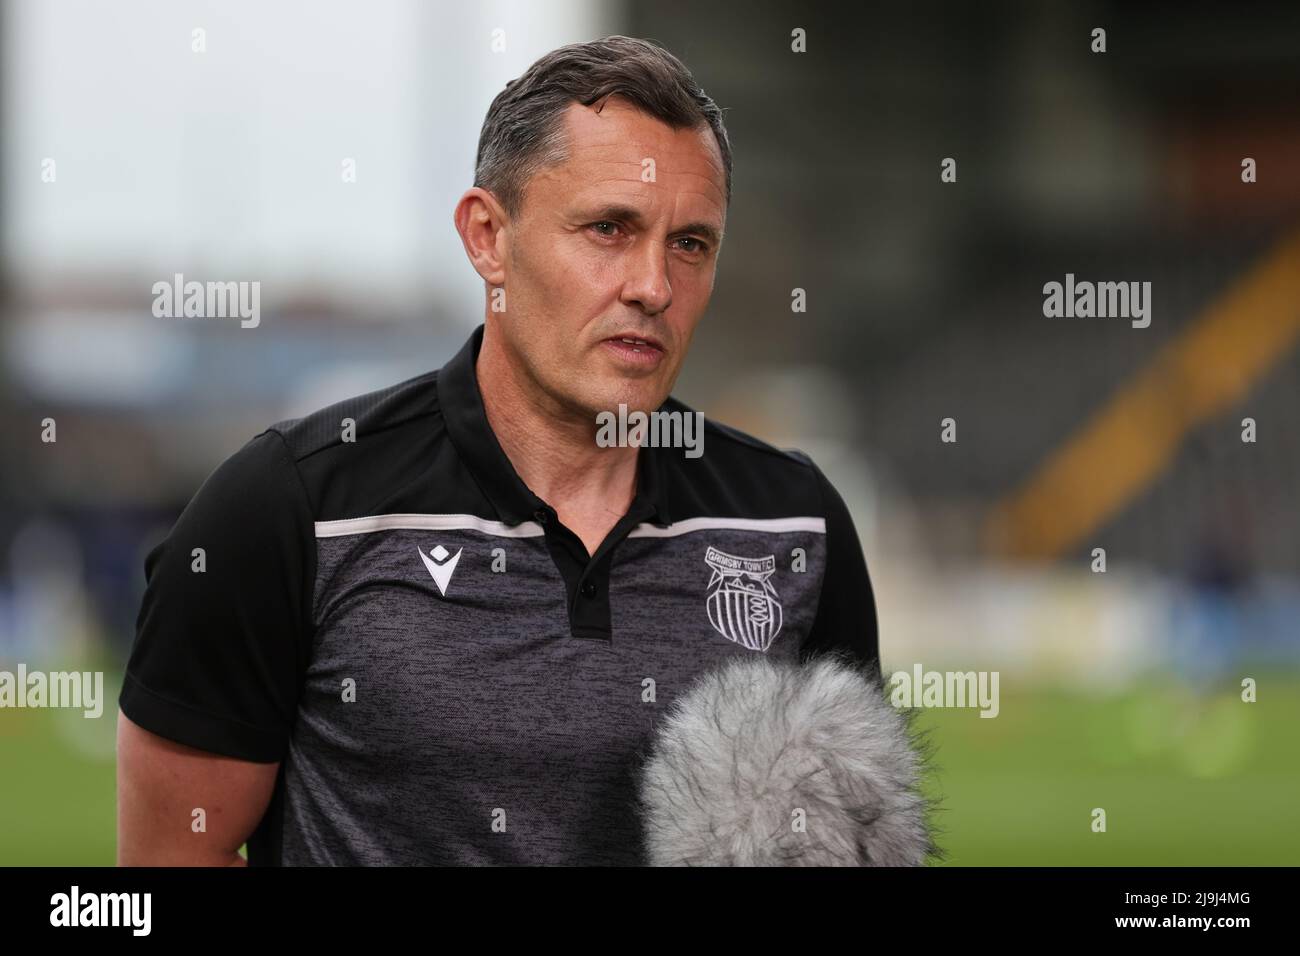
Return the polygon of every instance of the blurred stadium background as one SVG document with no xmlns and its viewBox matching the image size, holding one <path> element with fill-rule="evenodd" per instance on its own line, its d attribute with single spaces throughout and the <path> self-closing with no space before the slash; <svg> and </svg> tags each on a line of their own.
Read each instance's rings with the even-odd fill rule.
<svg viewBox="0 0 1300 956">
<path fill-rule="evenodd" d="M 725 111 L 736 155 L 735 190 L 713 303 L 675 394 L 714 417 L 818 458 L 852 506 L 876 587 L 884 669 L 999 670 L 1001 714 L 989 721 L 972 709 L 924 711 L 948 864 L 1293 864 L 1300 861 L 1300 442 L 1300 17 L 1295 6 L 1079 3 L 886 7 L 655 2 L 315 3 L 11 0 L 0 23 L 0 221 L 4 252 L 0 306 L 0 668 L 105 670 L 105 707 L 99 721 L 61 710 L 0 710 L 0 864 L 111 864 L 114 857 L 113 735 L 118 682 L 143 587 L 143 558 L 214 466 L 269 423 L 440 365 L 481 319 L 482 293 L 451 226 L 451 208 L 470 181 L 479 124 L 494 93 L 547 49 L 616 32 L 657 39 L 684 60 Z M 153 318 L 151 285 L 174 276 L 261 281 L 261 327 Z M 1044 319 L 1041 287 L 1070 271 L 1081 279 L 1153 282 L 1153 322 L 1142 330 L 1121 319 Z M 1091 808 L 1107 809 L 1108 833 L 1089 832 Z M 958 160 L 958 182 L 939 183 L 942 158 Z M 792 28 L 808 30 L 808 53 L 790 53 Z M 792 288 L 807 289 L 808 312 L 790 313 Z M 39 441 L 44 417 L 57 419 L 58 443 Z M 940 442 L 940 419 L 956 419 L 957 443 Z M 1107 29 L 1107 52 L 1089 51 L 1092 28 Z M 1241 702 L 1241 680 L 1257 680 L 1258 703 Z M 1257 161 L 1258 182 L 1241 182 L 1242 158 Z M 1258 441 L 1240 440 L 1244 417 L 1257 421 Z M 343 159 L 356 160 L 356 183 L 340 182 Z M 1106 549 L 1106 573 L 1091 571 L 1093 548 Z M 206 30 L 206 53 L 191 52 L 193 29 Z"/>
</svg>

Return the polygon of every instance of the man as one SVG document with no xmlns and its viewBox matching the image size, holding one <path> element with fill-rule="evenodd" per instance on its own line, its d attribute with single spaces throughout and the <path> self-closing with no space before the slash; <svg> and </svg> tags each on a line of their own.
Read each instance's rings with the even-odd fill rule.
<svg viewBox="0 0 1300 956">
<path fill-rule="evenodd" d="M 442 369 L 265 430 L 217 468 L 146 563 L 148 584 L 119 706 L 119 861 L 124 864 L 239 864 L 245 840 L 251 864 L 642 864 L 633 777 L 655 724 L 698 675 L 738 655 L 796 662 L 833 651 L 878 677 L 875 607 L 862 552 L 844 502 L 810 460 L 709 422 L 697 450 L 596 441 L 604 413 L 664 411 L 683 423 L 694 413 L 669 395 L 711 293 L 730 194 L 731 154 L 720 111 L 676 58 L 647 42 L 616 36 L 550 52 L 494 99 L 481 132 L 475 182 L 453 216 L 471 264 L 486 283 L 485 323 Z"/>
</svg>

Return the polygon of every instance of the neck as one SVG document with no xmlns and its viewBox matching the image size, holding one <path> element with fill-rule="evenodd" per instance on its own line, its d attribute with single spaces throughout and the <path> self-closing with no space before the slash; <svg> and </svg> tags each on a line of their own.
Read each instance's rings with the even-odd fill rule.
<svg viewBox="0 0 1300 956">
<path fill-rule="evenodd" d="M 513 467 L 528 488 L 557 510 L 563 522 L 567 513 L 601 511 L 620 518 L 627 510 L 636 492 L 637 447 L 598 447 L 595 440 L 597 427 L 594 416 L 563 405 L 544 392 L 522 372 L 489 322 L 486 326 L 476 366 L 479 386 L 489 425 Z"/>
</svg>

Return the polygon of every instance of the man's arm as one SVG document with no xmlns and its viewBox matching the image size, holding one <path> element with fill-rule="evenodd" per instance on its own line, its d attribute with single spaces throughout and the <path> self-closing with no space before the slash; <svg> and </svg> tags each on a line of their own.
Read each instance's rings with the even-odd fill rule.
<svg viewBox="0 0 1300 956">
<path fill-rule="evenodd" d="M 310 642 L 308 606 L 315 565 L 312 513 L 289 451 L 279 435 L 267 430 L 230 457 L 204 482 L 167 536 L 146 558 L 146 588 L 119 699 L 118 740 L 118 811 L 119 863 L 126 865 L 242 865 L 238 851 L 258 827 L 273 797 L 279 764 L 287 752 Z M 197 830 L 195 810 L 202 809 L 205 830 Z"/>
<path fill-rule="evenodd" d="M 826 521 L 826 567 L 815 620 L 801 651 L 801 662 L 826 652 L 838 653 L 862 669 L 873 679 L 881 677 L 878 626 L 874 594 L 861 543 L 849 511 L 841 496 L 817 466 L 813 465 L 821 490 Z"/>
<path fill-rule="evenodd" d="M 260 822 L 271 799 L 280 763 L 258 763 L 226 757 L 176 743 L 140 728 L 119 711 L 117 729 L 117 865 L 122 866 L 247 866 L 247 861 L 238 852 Z M 204 829 L 195 826 L 199 808 L 203 811 Z"/>
</svg>

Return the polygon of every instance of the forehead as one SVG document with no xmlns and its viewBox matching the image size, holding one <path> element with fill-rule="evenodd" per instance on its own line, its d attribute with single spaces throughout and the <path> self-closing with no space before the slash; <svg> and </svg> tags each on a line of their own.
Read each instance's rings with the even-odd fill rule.
<svg viewBox="0 0 1300 956">
<path fill-rule="evenodd" d="M 644 161 L 653 159 L 656 183 L 669 185 L 679 193 L 695 194 L 722 209 L 725 205 L 725 172 L 720 149 L 709 125 L 677 130 L 641 111 L 618 96 L 612 96 L 589 107 L 575 102 L 568 105 L 562 121 L 566 136 L 567 161 L 545 172 L 564 182 L 570 192 L 588 192 L 622 182 L 643 186 Z"/>
</svg>

